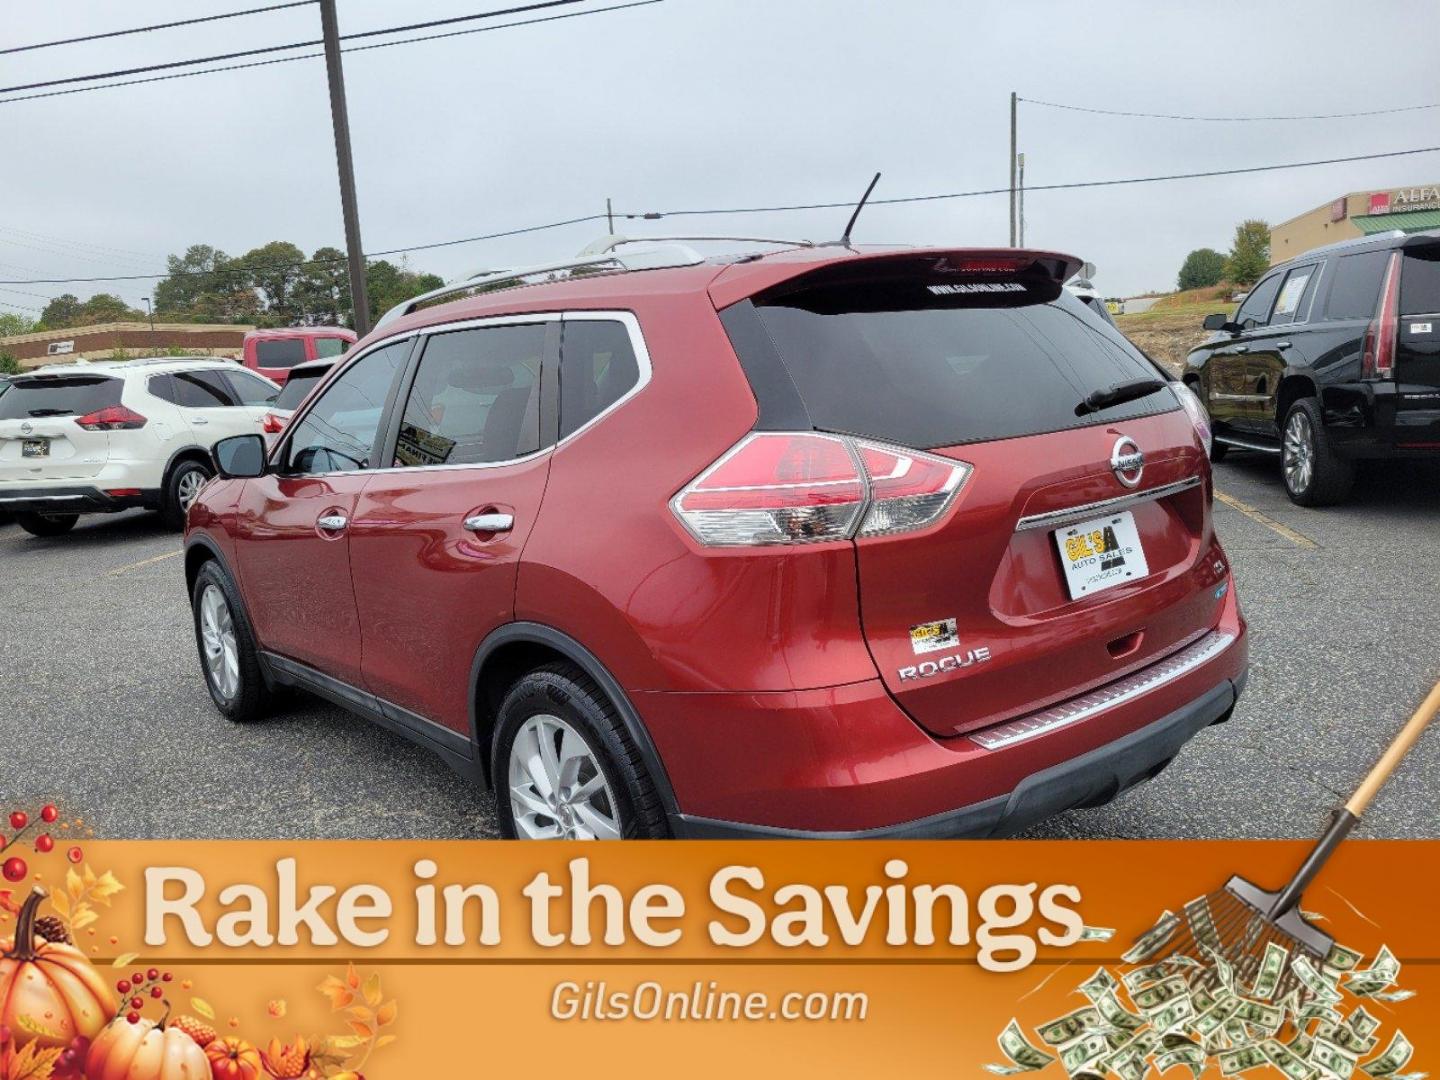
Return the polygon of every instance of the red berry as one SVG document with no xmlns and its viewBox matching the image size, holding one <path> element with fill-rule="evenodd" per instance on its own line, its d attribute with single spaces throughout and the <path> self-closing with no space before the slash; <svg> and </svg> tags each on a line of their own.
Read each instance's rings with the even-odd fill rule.
<svg viewBox="0 0 1440 1080">
<path fill-rule="evenodd" d="M 28 815 L 23 811 L 17 811 L 10 813 L 9 820 L 12 828 L 16 830 L 20 830 L 25 828 L 29 821 Z"/>
<path fill-rule="evenodd" d="M 41 819 L 47 823 L 54 823 L 58 818 L 58 808 L 53 804 L 47 804 L 42 809 L 40 813 Z"/>
<path fill-rule="evenodd" d="M 18 857 L 11 857 L 5 861 L 0 869 L 5 879 L 13 883 L 17 883 L 23 880 L 28 874 L 28 866 L 24 860 Z"/>
<path fill-rule="evenodd" d="M 148 981 L 154 981 L 158 979 L 160 975 L 159 969 L 153 967 L 147 970 L 146 977 Z"/>
<path fill-rule="evenodd" d="M 165 972 L 162 977 L 162 982 L 171 982 L 173 979 L 173 974 L 170 972 Z"/>
<path fill-rule="evenodd" d="M 54 841 L 52 837 L 47 834 L 41 834 L 36 839 L 34 845 L 37 852 L 42 853 L 49 853 L 54 847 Z"/>
<path fill-rule="evenodd" d="M 164 994 L 163 988 L 159 986 L 154 986 L 151 991 L 151 997 L 155 999 L 160 999 Z"/>
<path fill-rule="evenodd" d="M 138 996 L 131 998 L 130 1003 L 132 1009 L 142 1009 L 145 1003 L 142 997 Z"/>
<path fill-rule="evenodd" d="M 143 973 L 138 971 L 131 976 L 131 982 L 138 988 L 144 981 L 144 977 Z"/>
<path fill-rule="evenodd" d="M 122 979 L 117 982 L 116 987 L 118 993 L 122 995 L 128 994 L 131 988 L 131 984 L 127 979 Z"/>
<path fill-rule="evenodd" d="M 131 1024 L 138 1024 L 140 1017 L 140 1013 L 131 1010 L 126 1017 L 127 1021 Z"/>
<path fill-rule="evenodd" d="M 84 856 L 82 849 L 78 846 L 73 846 L 67 852 L 67 859 L 72 863 L 77 864 L 81 862 Z"/>
</svg>

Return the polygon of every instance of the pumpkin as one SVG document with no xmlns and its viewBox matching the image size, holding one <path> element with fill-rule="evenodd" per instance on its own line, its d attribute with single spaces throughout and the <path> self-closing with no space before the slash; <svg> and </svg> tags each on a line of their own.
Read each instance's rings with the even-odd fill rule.
<svg viewBox="0 0 1440 1080">
<path fill-rule="evenodd" d="M 86 1080 L 211 1080 L 211 1067 L 205 1051 L 180 1028 L 144 1019 L 132 1024 L 124 1017 L 112 1021 L 98 1036 L 90 1048 L 85 1067 Z"/>
<path fill-rule="evenodd" d="M 18 917 L 15 938 L 0 951 L 0 1027 L 8 1028 L 18 1048 L 33 1040 L 42 1048 L 67 1047 L 77 1036 L 93 1040 L 116 1010 L 116 1002 L 109 988 L 79 949 L 67 944 L 48 941 L 35 934 L 36 912 L 46 893 L 37 886 L 25 902 Z"/>
<path fill-rule="evenodd" d="M 264 1080 L 266 1075 L 262 1070 L 260 1053 L 254 1046 L 239 1038 L 231 1036 L 214 1040 L 206 1046 L 205 1052 L 209 1060 L 214 1080 Z"/>
</svg>

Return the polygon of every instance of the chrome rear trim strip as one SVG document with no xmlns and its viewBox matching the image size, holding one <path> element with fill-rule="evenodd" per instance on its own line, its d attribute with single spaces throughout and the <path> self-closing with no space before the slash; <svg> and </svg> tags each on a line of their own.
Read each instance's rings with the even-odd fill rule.
<svg viewBox="0 0 1440 1080">
<path fill-rule="evenodd" d="M 1142 670 L 1100 689 L 1026 717 L 977 732 L 967 736 L 975 743 L 988 750 L 997 750 L 1023 742 L 1088 719 L 1111 708 L 1132 700 L 1182 677 L 1218 656 L 1236 640 L 1233 634 L 1213 630 L 1191 645 Z"/>
<path fill-rule="evenodd" d="M 1281 454 L 1281 447 L 1277 445 L 1267 445 L 1263 443 L 1244 439 L 1228 434 L 1214 436 L 1215 441 L 1231 446 L 1266 453 Z"/>
<path fill-rule="evenodd" d="M 1043 528 L 1047 529 L 1082 521 L 1142 503 L 1159 499 L 1200 485 L 1202 479 L 1198 476 L 1192 476 L 1176 482 L 1115 498 L 1021 518 L 1016 525 L 1017 532 Z"/>
</svg>

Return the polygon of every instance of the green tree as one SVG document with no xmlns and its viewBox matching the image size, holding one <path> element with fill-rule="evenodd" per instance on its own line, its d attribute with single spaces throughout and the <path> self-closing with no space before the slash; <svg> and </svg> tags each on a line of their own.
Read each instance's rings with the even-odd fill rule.
<svg viewBox="0 0 1440 1080">
<path fill-rule="evenodd" d="M 445 281 L 437 275 L 413 272 L 404 267 L 398 267 L 384 259 L 368 263 L 366 275 L 367 294 L 372 325 L 385 312 L 396 305 L 415 296 L 443 285 Z M 350 307 L 347 296 L 347 312 Z"/>
<path fill-rule="evenodd" d="M 305 277 L 305 254 L 295 245 L 285 241 L 272 241 L 241 256 L 237 261 L 245 270 L 245 278 L 248 284 L 259 293 L 266 322 L 272 325 L 292 325 L 303 321 L 304 315 L 301 284 Z"/>
<path fill-rule="evenodd" d="M 1270 231 L 1267 223 L 1261 220 L 1246 220 L 1237 225 L 1233 245 L 1225 266 L 1225 278 L 1231 282 L 1246 287 L 1254 284 L 1269 266 L 1270 258 Z"/>
<path fill-rule="evenodd" d="M 16 336 L 32 332 L 36 325 L 36 321 L 28 316 L 18 313 L 0 312 L 0 338 Z"/>
<path fill-rule="evenodd" d="M 0 375 L 12 375 L 21 373 L 21 368 L 18 359 L 8 352 L 0 351 Z"/>
<path fill-rule="evenodd" d="M 145 318 L 144 314 L 136 309 L 129 307 L 119 296 L 101 293 L 93 295 L 81 305 L 78 321 L 71 325 L 91 325 L 110 322 L 141 320 Z"/>
<path fill-rule="evenodd" d="M 304 322 L 314 325 L 338 325 L 347 320 L 350 311 L 349 288 L 345 254 L 334 247 L 327 246 L 316 250 L 304 268 L 295 290 L 295 298 L 303 313 Z"/>
<path fill-rule="evenodd" d="M 226 323 L 246 323 L 254 320 L 260 308 L 260 303 L 245 274 L 234 271 L 235 263 L 224 252 L 204 244 L 191 245 L 182 256 L 170 256 L 167 261 L 170 275 L 156 286 L 154 300 L 157 315 L 168 321 L 193 319 L 200 321 Z"/>
<path fill-rule="evenodd" d="M 48 329 L 62 329 L 77 325 L 76 320 L 81 317 L 82 309 L 81 301 L 75 295 L 67 293 L 52 299 L 42 311 L 40 322 Z"/>
<path fill-rule="evenodd" d="M 1191 251 L 1184 261 L 1178 275 L 1178 289 L 1185 290 L 1213 286 L 1221 282 L 1225 269 L 1226 257 L 1211 248 L 1202 248 Z"/>
</svg>

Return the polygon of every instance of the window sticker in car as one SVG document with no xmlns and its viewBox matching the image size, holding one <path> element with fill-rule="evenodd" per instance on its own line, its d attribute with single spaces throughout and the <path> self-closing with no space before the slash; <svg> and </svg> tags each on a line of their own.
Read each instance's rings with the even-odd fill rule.
<svg viewBox="0 0 1440 1080">
<path fill-rule="evenodd" d="M 1271 319 L 1278 319 L 1283 316 L 1291 316 L 1298 310 L 1305 288 L 1309 281 L 1311 273 L 1301 274 L 1292 274 L 1287 280 L 1282 290 L 1273 315 Z"/>
</svg>

